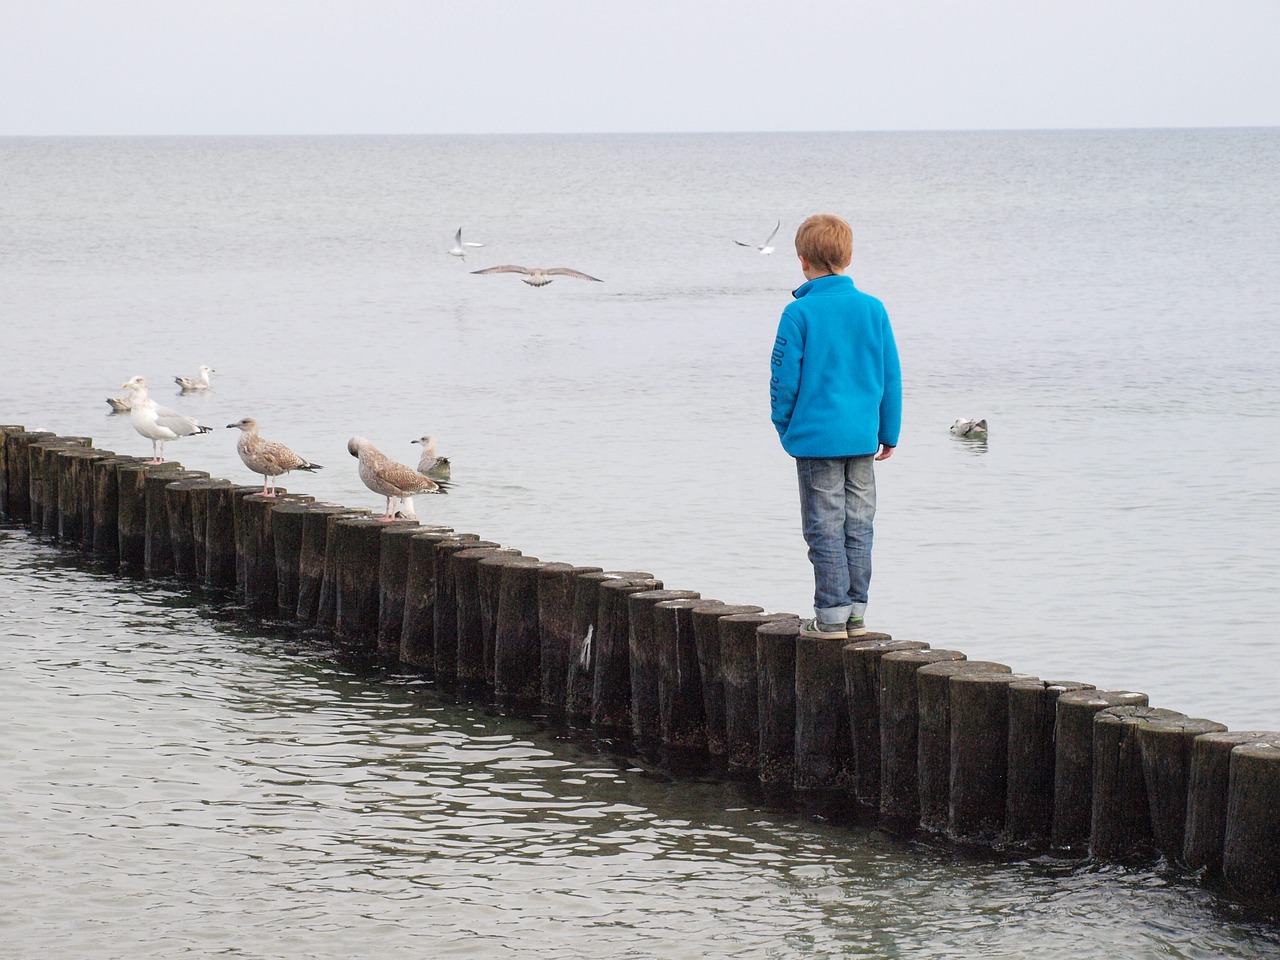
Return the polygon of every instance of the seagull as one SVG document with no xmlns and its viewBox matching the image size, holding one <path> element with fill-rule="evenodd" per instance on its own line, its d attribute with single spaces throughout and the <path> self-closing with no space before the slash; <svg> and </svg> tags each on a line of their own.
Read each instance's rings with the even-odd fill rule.
<svg viewBox="0 0 1280 960">
<path fill-rule="evenodd" d="M 770 254 L 774 251 L 775 247 L 771 245 L 780 227 L 780 219 L 763 244 L 757 245 L 734 240 L 734 243 L 740 246 L 751 247 L 757 250 L 764 255 Z"/>
<path fill-rule="evenodd" d="M 226 428 L 238 428 L 243 432 L 237 443 L 237 451 L 242 461 L 252 472 L 263 475 L 263 495 L 276 496 L 275 477 L 295 469 L 312 472 L 323 467 L 318 464 L 314 464 L 300 457 L 281 443 L 262 439 L 258 432 L 258 424 L 255 419 L 246 417 L 234 423 L 228 424 Z M 270 478 L 270 489 L 268 489 L 268 478 Z"/>
<path fill-rule="evenodd" d="M 986 419 L 973 420 L 969 419 L 957 419 L 950 428 L 950 433 L 959 438 L 978 440 L 986 440 L 988 435 L 988 427 Z"/>
<path fill-rule="evenodd" d="M 466 256 L 465 247 L 482 247 L 483 243 L 473 242 L 463 242 L 461 238 L 462 236 L 462 229 L 460 226 L 454 238 L 454 244 L 447 254 L 460 258 L 465 262 Z"/>
<path fill-rule="evenodd" d="M 387 501 L 384 515 L 377 519 L 387 522 L 393 519 L 392 499 L 400 500 L 411 498 L 414 494 L 437 493 L 447 493 L 446 485 L 422 476 L 412 469 L 385 456 L 363 437 L 356 436 L 350 439 L 347 447 L 350 454 L 359 459 L 359 477 L 369 489 L 385 497 Z M 413 512 L 410 506 L 408 513 Z"/>
<path fill-rule="evenodd" d="M 178 376 L 173 379 L 180 387 L 183 392 L 208 390 L 210 386 L 209 374 L 216 371 L 206 365 L 200 365 L 199 370 L 199 376 L 192 378 Z"/>
<path fill-rule="evenodd" d="M 129 390 L 131 395 L 130 417 L 132 424 L 139 434 L 153 441 L 153 459 L 147 463 L 158 464 L 163 462 L 163 450 L 165 442 L 183 437 L 211 432 L 211 427 L 201 425 L 194 419 L 167 408 L 159 406 L 149 398 L 147 383 L 143 376 L 135 376 L 122 384 L 122 388 Z"/>
<path fill-rule="evenodd" d="M 106 401 L 111 408 L 113 413 L 128 413 L 131 407 L 131 399 L 127 396 L 122 397 L 106 397 Z"/>
<path fill-rule="evenodd" d="M 501 265 L 471 272 L 475 274 L 517 273 L 526 275 L 522 282 L 535 287 L 541 287 L 551 283 L 554 276 L 568 276 L 590 281 L 603 282 L 597 278 L 576 270 L 564 267 L 550 268 L 530 268 L 514 265 Z"/>
<path fill-rule="evenodd" d="M 417 472 L 432 479 L 449 481 L 451 472 L 451 465 L 448 457 L 441 457 L 436 454 L 436 442 L 433 435 L 425 435 L 410 442 L 422 445 L 423 449 L 417 468 Z"/>
</svg>

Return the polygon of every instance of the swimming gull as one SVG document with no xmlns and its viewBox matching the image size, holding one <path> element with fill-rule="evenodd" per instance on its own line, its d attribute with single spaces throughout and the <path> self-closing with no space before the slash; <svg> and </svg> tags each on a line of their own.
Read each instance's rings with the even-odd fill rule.
<svg viewBox="0 0 1280 960">
<path fill-rule="evenodd" d="M 960 438 L 978 440 L 988 438 L 988 427 L 986 419 L 957 419 L 949 429 L 952 434 Z"/>
<path fill-rule="evenodd" d="M 359 460 L 359 477 L 369 489 L 387 498 L 385 513 L 379 520 L 391 521 L 395 513 L 392 506 L 392 500 L 400 501 L 411 498 L 415 494 L 447 493 L 446 485 L 422 476 L 412 469 L 387 457 L 379 451 L 366 438 L 355 436 L 348 441 L 348 452 Z"/>
<path fill-rule="evenodd" d="M 198 376 L 193 378 L 177 376 L 173 379 L 180 387 L 183 392 L 208 390 L 210 386 L 209 374 L 216 371 L 206 365 L 200 365 Z"/>
<path fill-rule="evenodd" d="M 121 397 L 109 397 L 105 399 L 113 413 L 128 413 L 131 407 L 131 399 L 127 396 Z"/>
<path fill-rule="evenodd" d="M 483 243 L 469 241 L 465 242 L 462 241 L 462 229 L 460 226 L 454 238 L 454 243 L 451 249 L 448 250 L 449 255 L 457 257 L 465 261 L 466 257 L 466 247 L 482 247 Z"/>
<path fill-rule="evenodd" d="M 531 268 L 515 265 L 501 265 L 471 272 L 477 274 L 518 273 L 526 275 L 523 279 L 525 283 L 535 287 L 541 287 L 551 283 L 554 276 L 568 276 L 590 281 L 603 282 L 597 278 L 576 270 L 564 267 L 550 268 Z"/>
<path fill-rule="evenodd" d="M 322 469 L 322 465 L 312 463 L 299 456 L 281 443 L 260 438 L 258 424 L 255 419 L 247 417 L 227 425 L 227 428 L 238 428 L 243 432 L 237 443 L 237 452 L 244 463 L 252 472 L 263 475 L 263 495 L 276 496 L 275 478 L 294 469 L 311 472 Z"/>
<path fill-rule="evenodd" d="M 780 219 L 763 244 L 757 245 L 740 241 L 734 240 L 735 244 L 756 249 L 762 254 L 771 254 L 775 248 L 771 244 L 780 227 Z"/>
<path fill-rule="evenodd" d="M 159 405 L 150 399 L 146 380 L 141 376 L 135 376 L 121 385 L 131 393 L 130 419 L 132 424 L 139 434 L 153 441 L 153 459 L 148 463 L 157 464 L 163 462 L 164 442 L 188 436 L 211 432 L 213 428 L 200 425 L 196 420 Z"/>
<path fill-rule="evenodd" d="M 438 456 L 436 452 L 436 441 L 433 435 L 426 435 L 410 442 L 417 444 L 421 444 L 423 448 L 421 456 L 417 466 L 417 472 L 432 479 L 449 481 L 451 473 L 451 465 L 448 457 Z"/>
</svg>

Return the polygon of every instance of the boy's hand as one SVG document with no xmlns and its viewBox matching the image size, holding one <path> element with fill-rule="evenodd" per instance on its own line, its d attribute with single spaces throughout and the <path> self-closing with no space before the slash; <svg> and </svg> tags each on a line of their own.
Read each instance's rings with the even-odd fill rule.
<svg viewBox="0 0 1280 960">
<path fill-rule="evenodd" d="M 891 457 L 895 449 L 894 447 L 891 447 L 884 444 L 881 444 L 879 452 L 875 455 L 874 460 L 879 461 L 886 460 Z"/>
</svg>

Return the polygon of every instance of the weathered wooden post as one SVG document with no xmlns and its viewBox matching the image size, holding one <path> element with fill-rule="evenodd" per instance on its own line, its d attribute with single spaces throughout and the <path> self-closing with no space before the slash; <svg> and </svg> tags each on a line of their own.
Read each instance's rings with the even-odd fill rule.
<svg viewBox="0 0 1280 960">
<path fill-rule="evenodd" d="M 1253 742 L 1236 746 L 1230 757 L 1228 811 L 1223 853 L 1223 874 L 1228 884 L 1241 898 L 1272 909 L 1280 905 L 1280 818 L 1276 815 L 1280 807 L 1280 738 L 1265 742 Z"/>
<path fill-rule="evenodd" d="M 136 462 L 134 458 L 117 456 L 94 462 L 92 469 L 93 496 L 93 540 L 91 548 L 94 553 L 108 559 L 119 560 L 119 535 L 118 506 L 119 500 L 118 469 L 121 464 Z"/>
<path fill-rule="evenodd" d="M 1211 877 L 1221 873 L 1226 830 L 1229 789 L 1230 754 L 1239 744 L 1280 742 L 1280 733 L 1264 731 L 1207 732 L 1195 738 L 1192 748 L 1186 830 L 1182 860 L 1192 870 L 1205 869 Z"/>
<path fill-rule="evenodd" d="M 401 520 L 383 521 L 374 517 L 341 517 L 336 519 L 329 537 L 328 552 L 336 554 L 334 631 L 335 639 L 352 644 L 364 653 L 376 653 L 377 644 L 380 592 L 379 577 L 382 534 L 394 525 L 417 526 L 417 520 Z"/>
<path fill-rule="evenodd" d="M 919 701 L 916 673 L 921 666 L 929 663 L 965 660 L 965 655 L 957 651 L 938 649 L 888 651 L 880 659 L 881 694 L 880 698 L 881 764 L 881 788 L 880 811 L 882 816 L 893 821 L 918 821 L 920 816 L 918 760 Z"/>
<path fill-rule="evenodd" d="M 443 528 L 427 528 L 422 532 L 417 533 L 409 540 L 409 566 L 407 576 L 404 620 L 402 625 L 400 658 L 402 663 L 412 666 L 428 676 L 434 676 L 435 662 L 435 647 L 434 624 L 437 595 L 436 560 L 435 544 L 447 539 L 470 541 L 479 540 L 476 534 L 459 533 Z"/>
<path fill-rule="evenodd" d="M 795 778 L 796 730 L 796 654 L 800 622 L 797 618 L 762 623 L 756 628 L 759 735 L 758 750 L 758 778 L 763 788 L 775 790 L 791 790 Z"/>
<path fill-rule="evenodd" d="M 724 616 L 763 613 L 763 607 L 746 604 L 725 604 L 717 601 L 693 607 L 693 627 L 706 726 L 707 753 L 714 758 L 724 758 L 726 750 L 726 730 L 724 689 L 721 662 L 720 619 Z"/>
<path fill-rule="evenodd" d="M 274 507 L 285 502 L 311 502 L 312 498 L 307 495 L 287 494 L 283 488 L 277 488 L 276 495 L 272 496 L 256 492 L 235 499 L 234 518 L 237 559 L 237 592 L 248 609 L 261 612 L 278 610 L 279 596 L 276 574 L 276 555 L 272 522 Z"/>
<path fill-rule="evenodd" d="M 26 433 L 25 426 L 8 424 L 0 426 L 0 522 L 6 522 L 10 521 L 9 508 L 8 435 Z"/>
<path fill-rule="evenodd" d="M 491 653 L 493 644 L 491 637 L 486 644 L 486 627 L 491 632 L 494 628 L 493 616 L 486 625 L 482 609 L 479 565 L 481 560 L 497 554 L 520 555 L 519 549 L 509 547 L 487 546 L 453 552 L 451 559 L 455 594 L 456 616 L 456 657 L 454 675 L 459 685 L 474 691 L 483 688 L 492 669 L 486 666 L 486 645 Z"/>
<path fill-rule="evenodd" d="M 1186 719 L 1184 715 L 1174 711 L 1146 706 L 1122 706 L 1103 709 L 1093 719 L 1093 792 L 1089 851 L 1092 858 L 1112 860 L 1149 860 L 1156 855 L 1150 805 L 1139 744 L 1138 729 L 1154 720 Z"/>
<path fill-rule="evenodd" d="M 951 771 L 949 789 L 948 834 L 957 841 L 995 844 L 1003 841 L 1008 790 L 1009 686 L 1019 680 L 1036 679 L 1027 675 L 996 671 L 966 671 L 952 676 L 949 682 L 951 705 Z"/>
<path fill-rule="evenodd" d="M 92 446 L 89 438 L 55 436 L 33 442 L 28 449 L 29 495 L 32 531 L 54 537 L 58 534 L 58 488 L 60 476 L 59 459 L 60 453 L 67 448 Z"/>
<path fill-rule="evenodd" d="M 204 576 L 203 565 L 197 565 L 197 545 L 195 525 L 195 491 L 212 482 L 206 473 L 172 481 L 164 487 L 163 493 L 168 517 L 174 575 L 180 579 L 191 580 Z M 204 559 L 201 551 L 199 559 Z"/>
<path fill-rule="evenodd" d="M 519 550 L 509 554 L 501 554 L 480 558 L 477 563 L 476 578 L 480 610 L 481 662 L 483 666 L 483 681 L 491 689 L 496 690 L 496 655 L 498 611 L 506 562 L 522 556 Z M 537 558 L 524 557 L 523 559 L 541 563 Z M 534 661 L 536 667 L 539 661 L 535 654 Z"/>
<path fill-rule="evenodd" d="M 663 588 L 661 580 L 615 580 L 602 581 L 599 586 L 600 596 L 594 647 L 595 666 L 592 696 L 592 725 L 601 736 L 628 735 L 631 729 L 629 629 L 629 610 L 625 599 L 629 594 Z"/>
<path fill-rule="evenodd" d="M 272 507 L 270 520 L 274 550 L 276 593 L 276 612 L 286 619 L 295 619 L 297 610 L 299 590 L 303 528 L 305 519 L 313 506 L 313 501 L 288 499 Z"/>
<path fill-rule="evenodd" d="M 433 612 L 434 656 L 434 675 L 438 681 L 454 682 L 457 675 L 458 651 L 457 639 L 458 619 L 454 557 L 458 552 L 483 547 L 498 547 L 502 545 L 490 540 L 453 538 L 436 541 L 435 550 L 436 595 Z"/>
<path fill-rule="evenodd" d="M 118 554 L 121 567 L 142 567 L 146 552 L 146 513 L 145 478 L 150 466 L 142 462 L 120 463 L 117 469 L 117 500 Z"/>
<path fill-rule="evenodd" d="M 302 624 L 315 624 L 322 627 L 331 627 L 334 607 L 334 587 L 333 578 L 336 565 L 328 559 L 328 540 L 331 528 L 337 518 L 349 516 L 369 516 L 368 511 L 357 510 L 335 503 L 305 503 L 299 548 L 297 602 L 295 616 Z M 320 623 L 321 600 L 326 587 L 326 576 L 328 580 L 329 601 L 327 622 Z"/>
<path fill-rule="evenodd" d="M 696 599 L 701 596 L 697 591 L 687 590 L 662 589 L 633 593 L 627 598 L 629 627 L 628 641 L 631 711 L 631 734 L 636 746 L 645 747 L 656 745 L 661 740 L 661 725 L 659 695 L 660 652 L 655 638 L 653 609 L 656 604 L 669 600 Z"/>
<path fill-rule="evenodd" d="M 112 456 L 111 452 L 77 446 L 63 449 L 57 459 L 58 477 L 57 535 L 59 540 L 71 547 L 87 551 L 93 546 L 93 491 L 92 480 L 94 463 Z"/>
<path fill-rule="evenodd" d="M 778 620 L 797 619 L 794 614 L 787 613 L 730 614 L 719 618 L 720 644 L 720 673 L 723 684 L 725 719 L 725 757 L 728 771 L 732 774 L 753 779 L 758 778 L 760 734 L 757 630 L 762 624 Z M 797 686 L 801 682 L 797 662 Z"/>
<path fill-rule="evenodd" d="M 1079 690 L 1065 692 L 1059 696 L 1057 706 L 1052 846 L 1063 851 L 1078 851 L 1087 848 L 1090 837 L 1093 802 L 1093 723 L 1095 715 L 1104 709 L 1119 706 L 1144 706 L 1148 703 L 1146 694 L 1126 691 Z"/>
<path fill-rule="evenodd" d="M 575 566 L 569 563 L 551 562 L 541 567 L 538 572 L 538 597 L 541 658 L 541 706 L 551 717 L 560 717 L 566 713 L 573 636 L 574 591 L 576 578 L 587 573 L 603 572 L 601 567 Z"/>
<path fill-rule="evenodd" d="M 684 765 L 693 755 L 706 754 L 706 728 L 703 694 L 693 626 L 693 610 L 724 606 L 719 601 L 689 598 L 663 601 L 653 606 L 653 623 L 655 640 L 660 659 L 658 696 L 661 743 L 671 765 Z"/>
<path fill-rule="evenodd" d="M 1182 865 L 1189 805 L 1191 756 L 1195 739 L 1203 734 L 1227 732 L 1227 726 L 1206 719 L 1181 717 L 1177 718 L 1154 719 L 1138 726 L 1137 732 L 1146 789 L 1149 800 L 1153 839 L 1158 850 L 1170 864 Z"/>
<path fill-rule="evenodd" d="M 929 832 L 942 833 L 947 830 L 950 813 L 951 753 L 951 709 L 950 678 L 966 671 L 1012 673 L 1006 665 L 988 661 L 953 660 L 940 661 L 922 666 L 916 671 L 919 716 L 918 739 L 918 786 L 920 802 L 920 826 Z"/>
<path fill-rule="evenodd" d="M 493 565 L 499 572 L 499 595 L 494 636 L 494 695 L 499 704 L 510 708 L 529 709 L 537 705 L 541 692 L 541 642 L 538 619 L 538 575 L 543 563 L 536 558 L 524 556 L 499 556 L 482 559 L 479 566 Z"/>
<path fill-rule="evenodd" d="M 31 500 L 30 447 L 34 443 L 55 438 L 55 434 L 48 431 L 12 431 L 5 434 L 7 499 L 7 516 L 10 521 L 30 523 L 32 519 Z"/>
<path fill-rule="evenodd" d="M 206 561 L 204 574 L 206 587 L 222 590 L 237 590 L 241 582 L 241 561 L 237 546 L 235 515 L 239 499 L 259 493 L 261 488 L 256 485 L 231 485 L 210 487 L 207 499 L 205 546 Z M 122 478 L 122 493 L 125 486 Z M 193 513 L 193 524 L 197 521 Z"/>
<path fill-rule="evenodd" d="M 195 579 L 208 585 L 209 519 L 211 491 L 215 489 L 224 489 L 234 486 L 229 480 L 218 478 L 199 479 L 195 478 L 188 493 L 192 534 L 192 547 Z"/>
<path fill-rule="evenodd" d="M 207 475 L 185 470 L 177 462 L 167 462 L 156 466 L 146 473 L 143 480 L 143 488 L 145 523 L 144 542 L 144 574 L 150 578 L 160 578 L 174 576 L 175 565 L 168 507 L 166 499 L 166 486 L 178 480 Z"/>
<path fill-rule="evenodd" d="M 876 809 L 880 807 L 881 776 L 881 660 L 886 653 L 927 649 L 929 645 L 919 641 L 888 639 L 862 639 L 844 644 L 841 652 L 854 766 L 853 794 L 861 804 Z"/>
<path fill-rule="evenodd" d="M 576 577 L 573 586 L 573 607 L 569 656 L 569 672 L 566 683 L 565 713 L 571 723 L 590 724 L 592 716 L 595 681 L 595 669 L 598 656 L 597 645 L 598 621 L 600 606 L 600 585 L 611 580 L 630 579 L 648 582 L 653 579 L 650 574 L 640 571 L 590 571 Z"/>
<path fill-rule="evenodd" d="M 377 634 L 377 647 L 380 657 L 390 662 L 398 662 L 402 640 L 402 629 L 407 598 L 409 547 L 410 539 L 424 529 L 416 522 L 394 525 L 383 531 L 380 548 L 379 575 L 379 612 Z"/>
<path fill-rule="evenodd" d="M 1006 794 L 1005 839 L 1009 845 L 1030 849 L 1038 849 L 1048 845 L 1051 839 L 1053 815 L 1054 773 L 1056 752 L 1055 739 L 1057 700 L 1066 691 L 1093 689 L 1092 685 L 1073 681 L 1046 681 L 1028 678 L 1010 683 L 1009 689 L 1008 789 Z"/>
</svg>

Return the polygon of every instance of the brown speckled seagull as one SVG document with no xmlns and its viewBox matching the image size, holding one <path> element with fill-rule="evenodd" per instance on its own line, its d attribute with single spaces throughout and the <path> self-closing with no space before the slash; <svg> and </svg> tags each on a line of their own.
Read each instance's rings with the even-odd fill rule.
<svg viewBox="0 0 1280 960">
<path fill-rule="evenodd" d="M 263 495 L 276 496 L 275 478 L 292 470 L 313 471 L 322 469 L 322 465 L 311 463 L 296 454 L 281 443 L 264 439 L 259 436 L 256 419 L 246 417 L 234 423 L 228 424 L 226 428 L 238 428 L 243 432 L 237 443 L 237 452 L 244 463 L 252 472 L 263 475 Z"/>
<path fill-rule="evenodd" d="M 387 498 L 386 509 L 380 520 L 389 521 L 394 518 L 393 500 L 410 499 L 417 494 L 447 493 L 446 485 L 423 476 L 411 468 L 387 457 L 379 451 L 366 438 L 355 436 L 348 441 L 348 450 L 351 455 L 358 458 L 360 478 L 369 489 Z"/>
<path fill-rule="evenodd" d="M 500 265 L 471 272 L 479 275 L 503 273 L 515 273 L 524 274 L 523 282 L 535 287 L 540 287 L 551 283 L 554 276 L 567 276 L 589 281 L 604 282 L 597 278 L 567 267 L 547 268 L 531 268 L 515 265 Z"/>
</svg>

